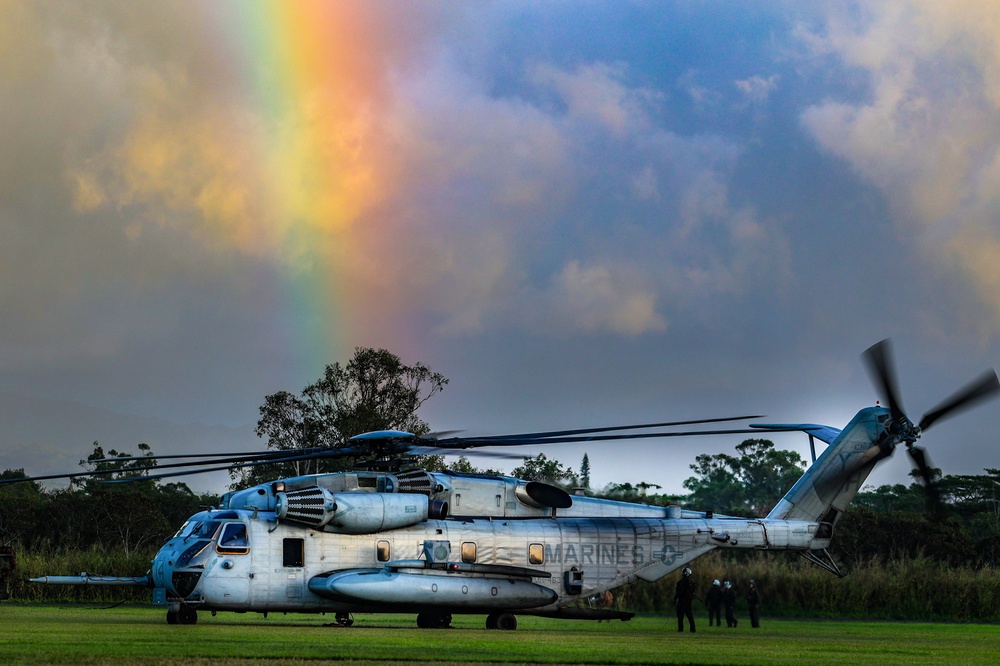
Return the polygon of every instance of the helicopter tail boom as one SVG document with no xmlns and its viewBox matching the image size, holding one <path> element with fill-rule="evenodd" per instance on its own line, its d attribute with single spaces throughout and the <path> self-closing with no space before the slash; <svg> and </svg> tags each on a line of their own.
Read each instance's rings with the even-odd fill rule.
<svg viewBox="0 0 1000 666">
<path fill-rule="evenodd" d="M 881 407 L 870 407 L 861 410 L 831 443 L 766 517 L 772 519 L 816 521 L 834 524 L 850 503 L 876 464 L 892 453 L 894 442 L 885 435 L 885 422 L 888 410 Z M 810 429 L 801 428 L 804 432 L 811 433 Z"/>
</svg>

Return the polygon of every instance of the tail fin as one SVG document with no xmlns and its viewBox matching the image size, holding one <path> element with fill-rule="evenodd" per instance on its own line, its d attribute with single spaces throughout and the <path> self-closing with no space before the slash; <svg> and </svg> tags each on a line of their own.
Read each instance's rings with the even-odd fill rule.
<svg viewBox="0 0 1000 666">
<path fill-rule="evenodd" d="M 889 410 L 881 407 L 869 407 L 861 410 L 842 431 L 823 426 L 801 425 L 776 426 L 772 425 L 762 426 L 771 429 L 799 430 L 829 442 L 829 446 L 817 459 L 768 515 L 768 519 L 805 520 L 835 524 L 859 490 L 877 462 L 891 454 L 894 444 L 886 434 L 885 425 L 889 418 Z"/>
</svg>

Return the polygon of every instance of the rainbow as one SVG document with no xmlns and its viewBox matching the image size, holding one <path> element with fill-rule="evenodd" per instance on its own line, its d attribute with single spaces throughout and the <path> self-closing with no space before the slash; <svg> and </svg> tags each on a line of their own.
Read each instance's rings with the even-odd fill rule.
<svg viewBox="0 0 1000 666">
<path fill-rule="evenodd" d="M 376 309 L 381 300 L 378 266 L 365 264 L 379 230 L 374 213 L 393 184 L 393 162 L 382 134 L 382 111 L 390 97 L 371 28 L 361 3 L 265 0 L 257 2 L 207 3 L 204 10 L 220 41 L 217 47 L 251 114 L 243 131 L 233 141 L 251 141 L 260 216 L 267 222 L 253 227 L 265 246 L 279 258 L 286 294 L 289 343 L 298 347 L 299 369 L 313 377 L 326 363 L 349 358 L 354 345 L 374 346 L 382 342 L 360 339 L 370 334 L 356 326 L 360 312 Z"/>
</svg>

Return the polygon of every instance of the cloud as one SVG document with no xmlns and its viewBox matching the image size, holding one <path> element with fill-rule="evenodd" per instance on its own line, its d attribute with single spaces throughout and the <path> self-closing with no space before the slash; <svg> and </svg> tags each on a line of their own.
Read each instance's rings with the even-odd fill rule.
<svg viewBox="0 0 1000 666">
<path fill-rule="evenodd" d="M 608 266 L 581 267 L 580 263 L 574 260 L 567 263 L 559 274 L 554 277 L 549 296 L 556 311 L 561 311 L 566 320 L 574 323 L 574 328 L 588 332 L 610 332 L 632 336 L 650 332 L 663 332 L 667 327 L 664 318 L 656 310 L 656 296 L 653 290 L 629 283 L 628 278 L 614 273 Z"/>
<path fill-rule="evenodd" d="M 736 81 L 735 85 L 749 103 L 758 104 L 766 101 L 771 94 L 776 90 L 779 77 L 778 75 L 773 75 L 766 77 L 759 75 L 755 75 L 746 79 Z"/>
<path fill-rule="evenodd" d="M 822 28 L 801 33 L 815 56 L 836 58 L 843 63 L 847 75 L 862 75 L 867 85 L 860 100 L 831 100 L 811 106 L 802 113 L 802 124 L 824 149 L 848 162 L 864 178 L 881 188 L 894 205 L 901 230 L 914 234 L 917 242 L 942 271 L 961 270 L 994 314 L 994 324 L 1000 323 L 1000 305 L 994 268 L 1000 231 L 995 221 L 1000 218 L 1000 116 L 1000 51 L 996 27 L 1000 22 L 1000 7 L 991 3 L 972 2 L 938 3 L 930 2 L 872 4 L 858 13 L 842 5 L 829 5 Z"/>
<path fill-rule="evenodd" d="M 723 96 L 718 92 L 701 83 L 701 74 L 694 69 L 687 69 L 678 79 L 676 85 L 699 107 L 706 107 L 711 108 L 722 104 Z"/>
<path fill-rule="evenodd" d="M 631 336 L 665 331 L 670 314 L 662 308 L 688 309 L 720 295 L 736 296 L 783 278 L 789 261 L 780 226 L 731 201 L 729 185 L 742 151 L 736 144 L 714 135 L 680 136 L 655 125 L 650 111 L 661 96 L 646 87 L 627 85 L 623 68 L 597 63 L 569 70 L 534 64 L 521 81 L 521 94 L 495 95 L 484 80 L 457 70 L 446 56 L 432 68 L 398 86 L 392 127 L 404 127 L 395 152 L 400 171 L 399 188 L 379 211 L 380 222 L 393 230 L 370 240 L 378 255 L 396 257 L 392 265 L 378 268 L 390 284 L 401 285 L 403 293 L 392 301 L 398 312 L 427 308 L 438 313 L 440 334 L 467 335 L 498 327 L 561 336 L 573 331 Z"/>
<path fill-rule="evenodd" d="M 573 73 L 548 64 L 537 65 L 533 70 L 530 78 L 538 85 L 550 88 L 557 94 L 566 106 L 567 115 L 596 123 L 618 135 L 624 134 L 636 126 L 647 123 L 647 109 L 653 107 L 663 99 L 663 94 L 652 89 L 640 87 L 629 87 L 624 83 L 625 67 L 621 64 L 595 63 L 590 65 L 579 66 Z"/>
</svg>

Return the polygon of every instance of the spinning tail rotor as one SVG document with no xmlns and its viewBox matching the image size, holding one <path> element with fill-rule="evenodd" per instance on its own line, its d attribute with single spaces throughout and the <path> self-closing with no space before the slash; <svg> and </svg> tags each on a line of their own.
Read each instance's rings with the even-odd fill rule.
<svg viewBox="0 0 1000 666">
<path fill-rule="evenodd" d="M 863 355 L 873 381 L 883 397 L 890 412 L 890 421 L 887 425 L 887 431 L 896 441 L 904 443 L 926 489 L 929 506 L 936 510 L 940 507 L 939 492 L 935 481 L 936 473 L 924 448 L 916 445 L 917 439 L 936 422 L 954 415 L 996 395 L 1000 388 L 1000 383 L 995 372 L 991 369 L 928 412 L 915 424 L 906 416 L 899 397 L 898 384 L 892 357 L 890 340 L 885 339 L 870 347 Z"/>
</svg>

